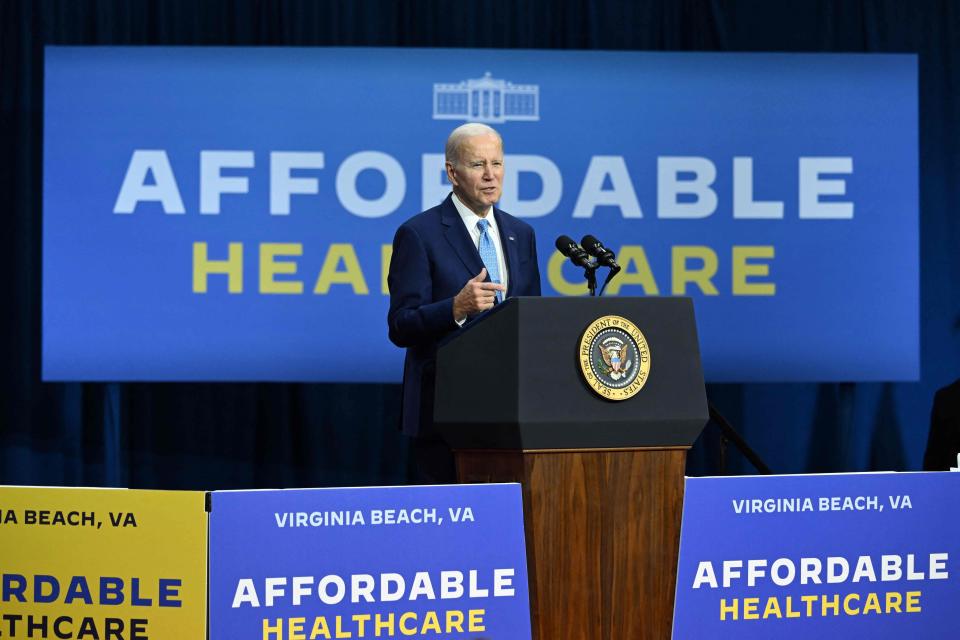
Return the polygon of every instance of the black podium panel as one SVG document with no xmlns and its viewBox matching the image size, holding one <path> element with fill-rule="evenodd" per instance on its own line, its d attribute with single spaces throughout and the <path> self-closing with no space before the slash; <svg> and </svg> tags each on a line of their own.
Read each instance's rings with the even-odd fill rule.
<svg viewBox="0 0 960 640">
<path fill-rule="evenodd" d="M 452 337 L 438 352 L 434 420 L 439 431 L 454 449 L 522 449 L 527 450 L 691 446 L 709 418 L 691 298 L 547 298 L 511 298 Z M 580 369 L 577 350 L 583 333 L 600 317 L 610 315 L 623 316 L 644 334 L 650 353 L 650 372 L 645 386 L 632 398 L 615 402 L 599 396 L 586 383 Z"/>
</svg>

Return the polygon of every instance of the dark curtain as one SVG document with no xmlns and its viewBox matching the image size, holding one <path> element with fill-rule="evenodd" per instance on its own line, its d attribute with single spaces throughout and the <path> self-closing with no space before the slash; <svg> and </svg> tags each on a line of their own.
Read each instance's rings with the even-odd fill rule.
<svg viewBox="0 0 960 640">
<path fill-rule="evenodd" d="M 406 444 L 396 431 L 400 389 L 395 385 L 201 384 L 53 384 L 40 382 L 43 45 L 243 45 L 471 47 L 753 51 L 919 52 L 920 74 L 922 380 L 914 384 L 728 385 L 709 388 L 710 397 L 777 472 L 918 468 L 920 464 L 932 391 L 960 374 L 960 344 L 955 330 L 960 264 L 958 217 L 958 54 L 960 47 L 960 8 L 951 1 L 708 0 L 606 1 L 567 0 L 442 2 L 438 1 L 74 0 L 0 0 L 0 193 L 6 225 L 1 256 L 6 291 L 2 338 L 2 424 L 0 428 L 0 483 L 215 489 L 400 483 L 408 479 Z M 691 473 L 715 471 L 718 437 L 709 429 L 691 455 Z M 731 469 L 747 472 L 750 468 L 731 452 Z"/>
</svg>

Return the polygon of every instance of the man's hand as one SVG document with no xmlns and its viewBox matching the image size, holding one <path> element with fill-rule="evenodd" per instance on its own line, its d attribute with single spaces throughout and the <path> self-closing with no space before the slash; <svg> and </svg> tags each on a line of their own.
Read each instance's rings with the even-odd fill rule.
<svg viewBox="0 0 960 640">
<path fill-rule="evenodd" d="M 454 319 L 459 321 L 465 318 L 487 310 L 494 306 L 496 291 L 505 291 L 504 285 L 491 282 L 484 282 L 488 272 L 484 267 L 479 274 L 467 282 L 463 288 L 455 297 L 453 301 L 453 311 Z"/>
</svg>

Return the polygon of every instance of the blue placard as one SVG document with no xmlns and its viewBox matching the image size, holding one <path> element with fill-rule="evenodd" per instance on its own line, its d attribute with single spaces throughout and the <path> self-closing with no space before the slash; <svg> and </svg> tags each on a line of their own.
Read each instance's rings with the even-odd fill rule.
<svg viewBox="0 0 960 640">
<path fill-rule="evenodd" d="M 387 341 L 385 276 L 393 233 L 406 218 L 441 201 L 450 190 L 442 171 L 444 141 L 451 129 L 469 119 L 490 122 L 503 133 L 507 157 L 502 208 L 528 220 L 536 228 L 545 295 L 583 295 L 582 276 L 552 248 L 556 236 L 594 234 L 618 252 L 624 270 L 607 291 L 611 295 L 691 295 L 695 300 L 707 381 L 870 380 L 916 379 L 919 374 L 917 68 L 915 55 L 713 54 L 492 50 L 47 47 L 46 54 L 44 144 L 43 373 L 48 380 L 279 380 L 370 382 L 400 380 L 402 352 Z"/>
<path fill-rule="evenodd" d="M 210 518 L 209 603 L 211 640 L 246 638 L 281 640 L 340 638 L 446 638 L 453 639 L 501 638 L 522 640 L 531 638 L 521 494 L 519 484 L 264 491 L 213 492 Z"/>
<path fill-rule="evenodd" d="M 749 639 L 870 638 L 955 638 L 960 592 L 960 473 L 912 473 L 908 474 L 846 474 L 725 478 L 688 478 L 686 484 L 673 638 L 678 639 L 723 638 Z"/>
</svg>

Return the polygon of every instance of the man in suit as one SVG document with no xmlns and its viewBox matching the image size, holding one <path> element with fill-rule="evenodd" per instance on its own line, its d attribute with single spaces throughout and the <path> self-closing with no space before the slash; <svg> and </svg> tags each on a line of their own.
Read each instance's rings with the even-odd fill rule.
<svg viewBox="0 0 960 640">
<path fill-rule="evenodd" d="M 406 435 L 413 437 L 412 452 L 420 483 L 442 483 L 456 480 L 452 455 L 433 429 L 435 360 L 438 342 L 508 297 L 541 295 L 534 230 L 528 225 L 493 206 L 501 197 L 504 166 L 502 138 L 493 128 L 472 122 L 454 129 L 447 141 L 445 154 L 447 175 L 453 192 L 440 204 L 409 219 L 396 232 L 389 272 L 390 307 L 388 315 L 389 337 L 394 344 L 407 349 L 404 365 L 401 428 Z M 478 393 L 483 394 L 483 380 L 477 380 Z"/>
<path fill-rule="evenodd" d="M 927 445 L 924 457 L 923 469 L 927 471 L 944 471 L 958 466 L 958 455 L 960 455 L 960 379 L 951 384 L 938 390 L 935 395 L 931 416 L 930 428 Z"/>
</svg>

